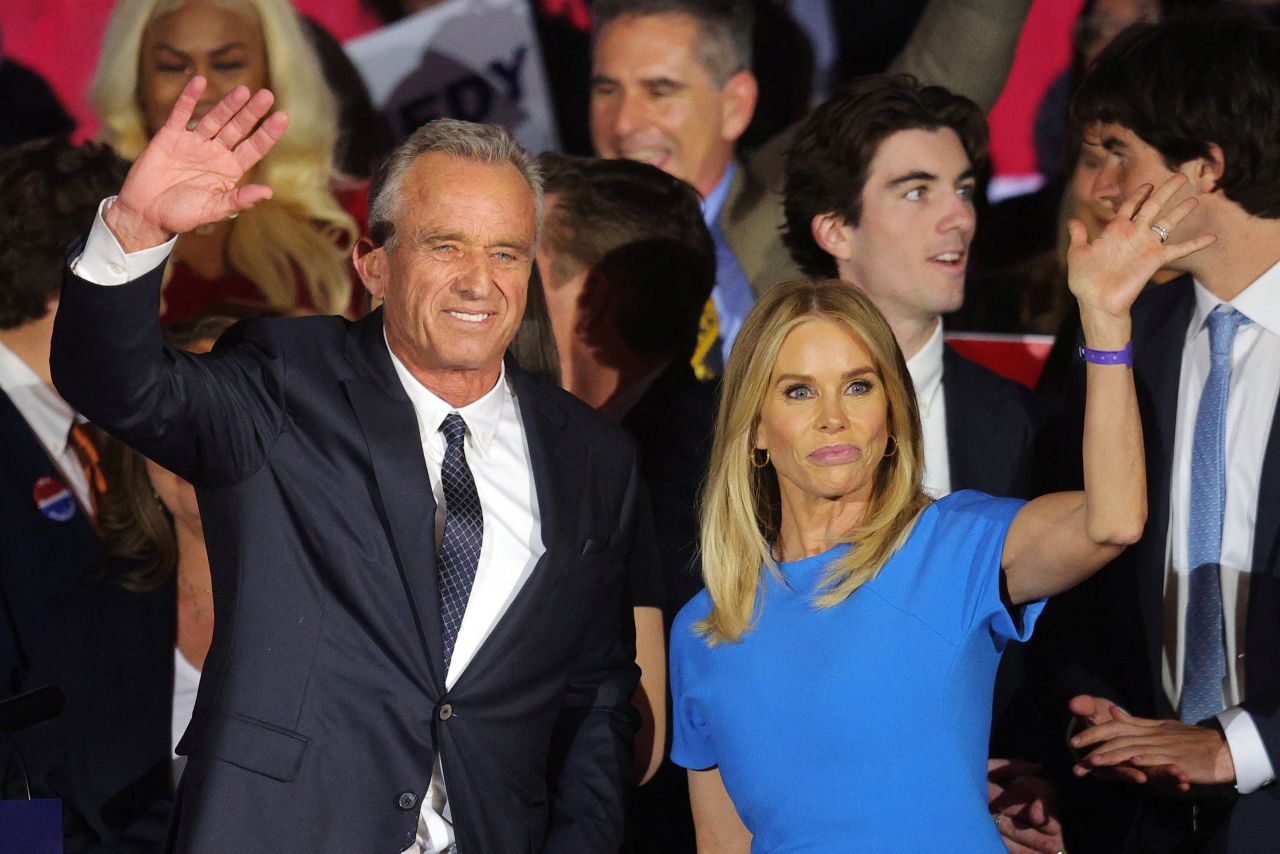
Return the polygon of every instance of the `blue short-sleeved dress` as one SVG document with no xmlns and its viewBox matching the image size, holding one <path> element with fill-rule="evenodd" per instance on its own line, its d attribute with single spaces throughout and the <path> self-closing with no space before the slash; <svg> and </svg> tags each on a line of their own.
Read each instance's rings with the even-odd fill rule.
<svg viewBox="0 0 1280 854">
<path fill-rule="evenodd" d="M 756 627 L 738 642 L 709 646 L 693 627 L 711 611 L 705 590 L 681 611 L 671 631 L 671 680 L 674 703 L 673 762 L 690 769 L 719 768 L 725 787 L 753 838 L 753 852 L 1004 852 L 1004 847 L 987 810 L 986 767 L 994 676 L 1006 643 L 1027 640 L 1044 601 L 1023 606 L 1016 622 L 1000 598 L 1000 561 L 1007 530 L 1023 502 L 964 491 L 940 499 L 923 511 L 908 539 L 877 576 L 836 607 L 822 610 L 811 604 L 827 563 L 848 546 L 780 566 L 785 584 L 766 571 Z"/>
</svg>

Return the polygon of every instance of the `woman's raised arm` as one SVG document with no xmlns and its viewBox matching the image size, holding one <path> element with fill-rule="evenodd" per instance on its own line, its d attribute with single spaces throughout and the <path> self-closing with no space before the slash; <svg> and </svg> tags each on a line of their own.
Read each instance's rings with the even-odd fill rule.
<svg viewBox="0 0 1280 854">
<path fill-rule="evenodd" d="M 1125 201 L 1117 215 L 1096 240 L 1088 243 L 1083 225 L 1073 219 L 1069 224 L 1068 281 L 1079 304 L 1088 365 L 1083 444 L 1085 490 L 1052 494 L 1030 501 L 1016 516 L 1005 543 L 1002 564 L 1013 605 L 1056 594 L 1078 584 L 1141 537 L 1147 514 L 1147 490 L 1142 432 L 1131 364 L 1131 306 L 1156 271 L 1173 261 L 1212 244 L 1214 236 L 1204 235 L 1177 243 L 1167 243 L 1168 236 L 1198 204 L 1193 196 L 1174 202 L 1188 179 L 1175 174 L 1155 190 L 1144 184 Z"/>
</svg>

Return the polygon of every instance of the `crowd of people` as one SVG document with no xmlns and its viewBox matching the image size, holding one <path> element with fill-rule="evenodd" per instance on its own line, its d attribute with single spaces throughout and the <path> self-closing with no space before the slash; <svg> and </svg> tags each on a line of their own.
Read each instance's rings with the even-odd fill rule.
<svg viewBox="0 0 1280 854">
<path fill-rule="evenodd" d="M 592 0 L 583 61 L 551 57 L 562 129 L 581 124 L 593 155 L 527 151 L 500 126 L 436 118 L 391 145 L 332 40 L 283 0 L 119 0 L 91 88 L 101 140 L 77 144 L 57 135 L 0 147 L 0 704 L 50 685 L 64 698 L 44 715 L 0 715 L 0 795 L 60 798 L 66 852 L 623 852 L 922 851 L 1167 854 L 1274 852 L 1280 824 L 1280 32 L 1265 11 L 1236 4 L 1087 0 L 1075 30 L 1076 58 L 1039 107 L 1036 140 L 1046 187 L 1026 197 L 988 205 L 988 112 L 1004 84 L 1031 0 L 937 0 L 859 19 L 841 4 L 747 0 Z M 957 328 L 1057 333 L 1036 390 L 959 355 L 944 334 Z M 869 66 L 869 41 L 855 26 L 881 24 L 891 51 Z M 778 43 L 802 43 L 793 74 L 777 66 Z M 389 21 L 433 3 L 380 6 Z"/>
</svg>

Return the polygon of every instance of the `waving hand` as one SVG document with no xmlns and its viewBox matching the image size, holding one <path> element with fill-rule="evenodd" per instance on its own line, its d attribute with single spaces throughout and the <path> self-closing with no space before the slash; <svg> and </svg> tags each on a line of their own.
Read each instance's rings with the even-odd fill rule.
<svg viewBox="0 0 1280 854">
<path fill-rule="evenodd" d="M 1115 217 L 1091 244 L 1083 224 L 1076 220 L 1069 221 L 1070 245 L 1067 258 L 1069 287 L 1081 304 L 1082 315 L 1093 309 L 1109 317 L 1127 316 L 1129 308 L 1155 273 L 1161 268 L 1214 242 L 1214 235 L 1203 235 L 1176 243 L 1167 242 L 1169 236 L 1198 203 L 1193 196 L 1175 204 L 1172 199 L 1187 182 L 1186 177 L 1177 173 L 1153 190 L 1150 184 L 1141 186 L 1123 202 Z"/>
<path fill-rule="evenodd" d="M 275 99 L 270 91 L 263 89 L 252 95 L 245 86 L 235 88 L 189 130 L 192 114 L 207 81 L 195 75 L 183 90 L 163 127 L 155 134 L 131 169 L 116 201 L 104 215 L 105 222 L 127 252 L 158 245 L 178 234 L 234 215 L 273 195 L 269 187 L 259 184 L 238 185 L 246 173 L 269 152 L 289 124 L 286 114 L 276 111 L 264 120 Z"/>
</svg>

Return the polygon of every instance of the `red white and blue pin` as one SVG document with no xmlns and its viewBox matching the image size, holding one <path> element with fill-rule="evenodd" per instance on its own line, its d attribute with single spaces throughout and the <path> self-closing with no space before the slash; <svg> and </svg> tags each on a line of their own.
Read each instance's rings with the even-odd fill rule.
<svg viewBox="0 0 1280 854">
<path fill-rule="evenodd" d="M 55 522 L 66 522 L 72 519 L 76 512 L 76 500 L 70 489 L 56 478 L 44 476 L 38 479 L 34 485 L 33 496 L 36 506 L 45 517 Z"/>
</svg>

